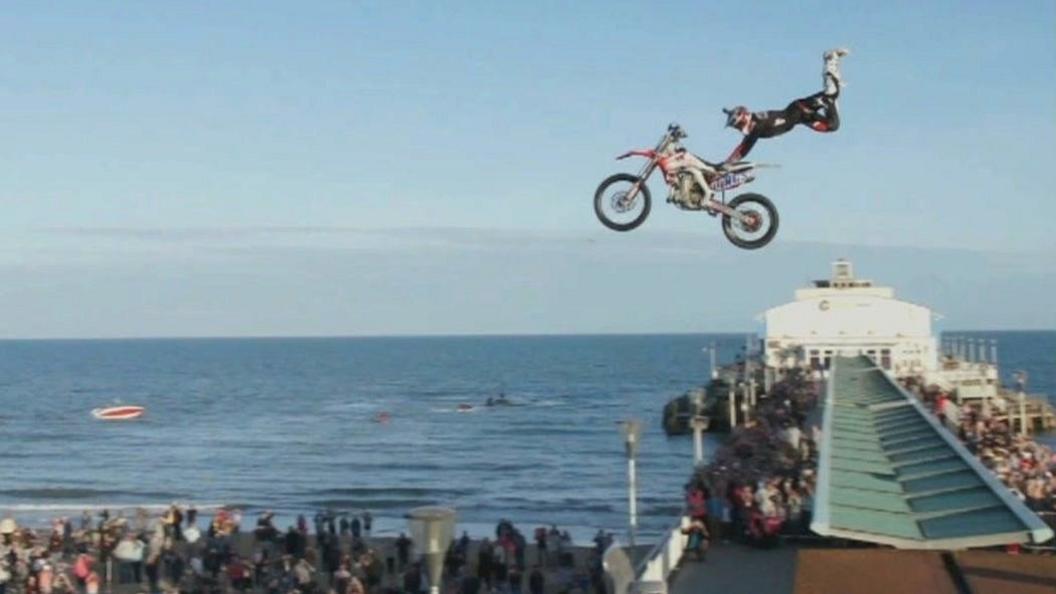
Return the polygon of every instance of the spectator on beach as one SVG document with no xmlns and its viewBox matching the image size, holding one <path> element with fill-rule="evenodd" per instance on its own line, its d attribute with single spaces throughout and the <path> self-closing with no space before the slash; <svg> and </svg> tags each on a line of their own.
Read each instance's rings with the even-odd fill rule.
<svg viewBox="0 0 1056 594">
<path fill-rule="evenodd" d="M 363 524 L 362 528 L 365 535 L 369 540 L 372 533 L 373 517 L 370 511 L 368 510 L 363 512 L 362 516 L 363 518 Z"/>
<path fill-rule="evenodd" d="M 278 537 L 278 531 L 273 523 L 274 514 L 270 510 L 264 512 L 258 517 L 254 531 L 254 536 L 258 542 L 270 542 L 275 541 Z"/>
<path fill-rule="evenodd" d="M 361 538 L 361 522 L 359 516 L 353 516 L 350 526 L 351 532 L 353 539 L 357 539 Z"/>
<path fill-rule="evenodd" d="M 422 588 L 421 567 L 418 563 L 414 563 L 403 573 L 403 591 L 407 594 L 419 594 Z"/>
<path fill-rule="evenodd" d="M 604 530 L 599 529 L 593 538 L 593 542 L 595 546 L 595 550 L 599 555 L 604 553 L 606 547 L 606 543 L 607 539 Z"/>
<path fill-rule="evenodd" d="M 508 574 L 509 594 L 522 594 L 523 574 L 521 567 L 516 565 L 511 567 Z"/>
<path fill-rule="evenodd" d="M 297 588 L 303 593 L 310 593 L 315 591 L 315 582 L 314 577 L 315 569 L 306 559 L 301 558 L 294 567 L 293 572 L 295 577 Z"/>
<path fill-rule="evenodd" d="M 119 578 L 119 583 L 128 583 L 133 582 L 137 584 L 142 583 L 142 570 L 145 544 L 129 531 L 114 549 L 113 556 L 118 563 L 117 571 Z"/>
<path fill-rule="evenodd" d="M 167 518 L 169 525 L 170 535 L 175 541 L 183 541 L 183 534 L 182 530 L 184 515 L 178 505 L 174 502 L 171 506 Z"/>
<path fill-rule="evenodd" d="M 539 564 L 537 564 L 532 569 L 528 577 L 529 594 L 545 594 L 545 577 Z"/>
<path fill-rule="evenodd" d="M 493 546 L 488 538 L 484 538 L 479 545 L 478 550 L 477 569 L 479 577 L 489 590 L 492 589 L 494 568 L 495 562 Z"/>
<path fill-rule="evenodd" d="M 537 563 L 541 565 L 547 565 L 547 529 L 541 525 L 534 530 L 534 537 L 537 549 Z"/>
<path fill-rule="evenodd" d="M 405 533 L 401 532 L 399 536 L 395 542 L 395 546 L 397 553 L 398 568 L 401 572 L 405 570 L 409 560 L 410 552 L 412 545 L 411 539 L 407 537 Z"/>
</svg>

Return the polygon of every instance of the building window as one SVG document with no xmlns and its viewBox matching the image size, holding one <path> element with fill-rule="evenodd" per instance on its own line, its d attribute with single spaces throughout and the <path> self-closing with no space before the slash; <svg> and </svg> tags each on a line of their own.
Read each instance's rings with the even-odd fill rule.
<svg viewBox="0 0 1056 594">
<path fill-rule="evenodd" d="M 821 362 L 820 358 L 820 354 L 818 350 L 814 349 L 815 350 L 810 350 L 810 368 L 815 370 L 820 368 Z"/>
<path fill-rule="evenodd" d="M 892 362 L 891 357 L 891 353 L 890 349 L 881 349 L 881 366 L 886 370 L 890 370 Z"/>
</svg>

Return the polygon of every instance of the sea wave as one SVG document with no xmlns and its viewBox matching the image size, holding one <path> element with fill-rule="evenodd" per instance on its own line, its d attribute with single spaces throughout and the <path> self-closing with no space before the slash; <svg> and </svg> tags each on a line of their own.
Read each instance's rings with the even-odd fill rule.
<svg viewBox="0 0 1056 594">
<path fill-rule="evenodd" d="M 473 491 L 462 489 L 401 487 L 355 487 L 353 488 L 332 488 L 309 491 L 307 494 L 327 496 L 372 496 L 376 495 L 395 496 L 405 495 L 413 497 L 418 496 L 441 495 L 466 495 Z"/>
<path fill-rule="evenodd" d="M 304 502 L 308 507 L 314 509 L 349 510 L 373 509 L 377 510 L 390 509 L 408 509 L 421 506 L 434 505 L 438 502 L 437 499 L 429 498 L 407 499 L 393 499 L 371 498 L 356 499 L 334 498 L 328 499 L 315 500 Z"/>
<path fill-rule="evenodd" d="M 0 510 L 14 514 L 40 512 L 83 511 L 98 511 L 107 510 L 112 512 L 141 509 L 149 511 L 160 511 L 167 510 L 172 503 L 152 503 L 134 504 L 126 502 L 115 502 L 113 503 L 86 503 L 82 504 L 62 503 L 0 504 Z M 235 507 L 227 504 L 213 503 L 194 504 L 199 511 L 208 511 L 222 508 Z"/>
<path fill-rule="evenodd" d="M 0 489 L 0 496 L 12 497 L 19 499 L 96 499 L 104 497 L 125 497 L 141 499 L 162 500 L 176 500 L 187 499 L 191 496 L 183 493 L 156 491 L 133 491 L 105 490 L 86 488 L 39 487 L 33 488 Z"/>
</svg>

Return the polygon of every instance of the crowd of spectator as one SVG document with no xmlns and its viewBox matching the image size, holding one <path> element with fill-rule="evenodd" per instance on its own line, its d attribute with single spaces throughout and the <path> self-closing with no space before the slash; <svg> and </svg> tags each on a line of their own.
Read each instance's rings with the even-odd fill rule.
<svg viewBox="0 0 1056 594">
<path fill-rule="evenodd" d="M 707 539 L 735 540 L 761 546 L 772 546 L 780 533 L 804 533 L 809 526 L 817 460 L 818 429 L 809 425 L 808 416 L 817 403 L 816 384 L 803 374 L 791 373 L 773 388 L 772 393 L 760 399 L 748 422 L 734 430 L 729 439 L 715 454 L 710 463 L 696 472 L 686 488 L 686 503 L 692 523 L 690 533 L 703 532 Z"/>
<path fill-rule="evenodd" d="M 317 513 L 311 527 L 303 515 L 285 531 L 277 530 L 271 512 L 260 514 L 252 531 L 243 532 L 238 510 L 217 509 L 210 518 L 200 517 L 196 509 L 174 505 L 162 514 L 152 516 L 142 509 L 130 517 L 103 511 L 97 515 L 86 512 L 78 521 L 59 517 L 45 530 L 20 526 L 12 517 L 0 520 L 0 594 L 94 594 L 114 592 L 133 594 L 420 594 L 430 587 L 425 566 L 415 558 L 413 540 L 402 532 L 398 538 L 375 538 L 371 536 L 372 519 L 369 513 L 350 517 Z M 535 530 L 533 547 L 512 523 L 504 519 L 496 526 L 495 537 L 474 541 L 465 533 L 447 549 L 443 592 L 452 594 L 582 594 L 605 592 L 601 556 L 612 541 L 612 536 L 600 531 L 592 550 L 574 549 L 569 533 L 554 526 Z M 202 530 L 199 521 L 208 522 Z"/>
<path fill-rule="evenodd" d="M 1004 411 L 1004 406 L 980 399 L 957 404 L 950 396 L 936 387 L 926 389 L 910 383 L 910 388 L 916 392 L 946 427 L 1016 496 L 1051 525 L 1056 526 L 1056 453 L 1049 447 L 1027 436 L 1014 432 L 1005 416 L 998 414 Z"/>
</svg>

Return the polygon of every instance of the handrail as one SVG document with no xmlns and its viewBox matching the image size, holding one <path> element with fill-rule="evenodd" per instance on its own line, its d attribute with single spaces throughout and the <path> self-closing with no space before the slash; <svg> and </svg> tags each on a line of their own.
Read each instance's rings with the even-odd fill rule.
<svg viewBox="0 0 1056 594">
<path fill-rule="evenodd" d="M 652 548 L 647 556 L 636 567 L 636 582 L 666 582 L 671 573 L 677 568 L 680 562 L 688 540 L 687 534 L 682 530 L 690 525 L 688 515 L 681 515 L 679 524 L 668 530 L 666 536 Z"/>
</svg>

